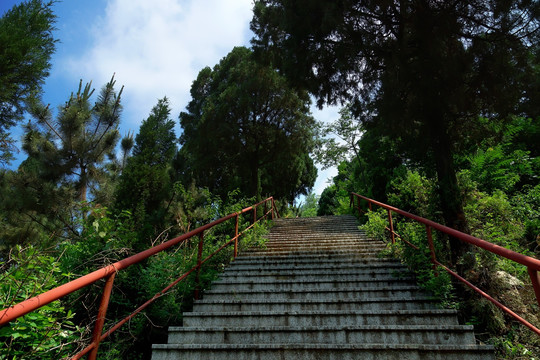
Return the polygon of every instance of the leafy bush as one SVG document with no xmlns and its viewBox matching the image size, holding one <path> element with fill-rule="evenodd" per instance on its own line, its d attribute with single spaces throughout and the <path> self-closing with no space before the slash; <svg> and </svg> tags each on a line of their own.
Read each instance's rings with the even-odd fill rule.
<svg viewBox="0 0 540 360">
<path fill-rule="evenodd" d="M 402 260 L 416 276 L 420 286 L 430 292 L 446 306 L 455 305 L 455 301 L 450 276 L 444 271 L 433 270 L 431 260 L 425 229 L 424 225 L 414 222 L 401 220 L 400 222 L 394 221 L 394 228 L 401 238 L 418 247 L 418 251 L 399 239 L 396 239 L 396 245 L 389 244 L 389 251 L 386 253 L 402 259 Z M 368 219 L 366 223 L 360 227 L 370 238 L 388 241 L 389 233 L 385 228 L 388 226 L 387 210 L 380 208 L 375 211 L 370 211 L 366 214 Z M 437 241 L 437 235 L 434 231 L 433 238 L 435 246 L 435 250 L 439 260 L 443 259 L 445 254 L 444 247 L 440 241 Z"/>
<path fill-rule="evenodd" d="M 453 294 L 453 288 L 450 276 L 447 272 L 442 269 L 433 269 L 425 226 L 419 223 L 408 221 L 402 221 L 395 224 L 396 232 L 400 234 L 403 239 L 419 248 L 419 250 L 414 249 L 403 241 L 398 241 L 398 245 L 404 261 L 415 274 L 420 286 L 433 294 L 445 306 L 455 306 L 455 298 Z M 436 257 L 440 262 L 445 263 L 447 259 L 444 242 L 440 241 L 440 237 L 438 233 L 433 230 L 432 235 Z"/>
<path fill-rule="evenodd" d="M 491 195 L 481 192 L 475 192 L 470 201 L 465 205 L 464 209 L 469 222 L 472 235 L 512 250 L 529 255 L 534 255 L 527 248 L 527 244 L 524 243 L 525 227 L 516 210 L 511 204 L 506 194 L 499 190 L 497 190 Z M 515 276 L 525 279 L 528 277 L 526 267 L 500 257 L 496 257 L 490 253 L 482 251 L 477 254 L 478 266 L 492 271 L 503 270 Z"/>
<path fill-rule="evenodd" d="M 65 249 L 64 256 L 61 258 L 62 268 L 70 272 L 71 276 L 74 274 L 81 276 L 122 259 L 126 257 L 132 253 L 132 244 L 136 242 L 137 235 L 133 228 L 133 222 L 131 213 L 127 211 L 123 211 L 118 214 L 113 214 L 107 207 L 85 208 L 85 210 L 89 215 L 85 220 L 80 220 L 81 234 L 78 238 L 64 243 Z"/>
<path fill-rule="evenodd" d="M 388 219 L 386 210 L 380 208 L 375 211 L 370 211 L 366 212 L 367 220 L 365 224 L 360 226 L 360 229 L 365 231 L 367 236 L 374 239 L 383 240 L 387 240 L 386 229 L 388 225 Z"/>
<path fill-rule="evenodd" d="M 437 198 L 435 181 L 415 171 L 407 170 L 405 174 L 394 178 L 391 182 L 391 192 L 388 193 L 388 203 L 394 206 L 422 217 L 431 217 L 437 213 L 435 205 Z"/>
<path fill-rule="evenodd" d="M 11 322 L 0 329 L 0 359 L 4 360 L 19 359 L 58 359 L 68 355 L 77 348 L 82 333 L 81 329 L 73 324 L 74 313 L 65 306 L 61 301 L 57 300 Z M 5 308 L 60 285 L 67 279 L 68 275 L 62 272 L 59 261 L 47 253 L 38 251 L 34 246 L 22 247 L 16 246 L 7 263 L 1 263 L 3 272 L 0 276 L 0 308 Z"/>
<path fill-rule="evenodd" d="M 540 255 L 539 246 L 540 248 L 540 183 L 535 186 L 526 186 L 518 193 L 513 196 L 510 200 L 516 215 L 523 223 L 525 227 L 525 244 L 528 249 L 535 252 L 536 256 Z"/>
</svg>

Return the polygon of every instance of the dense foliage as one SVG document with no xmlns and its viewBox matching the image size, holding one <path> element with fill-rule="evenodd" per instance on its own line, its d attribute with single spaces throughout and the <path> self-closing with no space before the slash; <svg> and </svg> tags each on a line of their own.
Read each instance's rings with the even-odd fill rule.
<svg viewBox="0 0 540 360">
<path fill-rule="evenodd" d="M 522 355 L 537 357 L 540 353 L 540 344 L 536 335 L 524 327 L 517 324 L 509 317 L 468 289 L 464 298 L 456 297 L 456 286 L 442 269 L 436 272 L 432 269 L 424 226 L 396 216 L 393 225 L 402 238 L 419 247 L 417 252 L 400 240 L 388 252 L 400 257 L 414 270 L 421 285 L 437 296 L 445 305 L 458 308 L 463 322 L 475 325 L 477 334 L 481 334 L 483 340 L 497 345 L 500 358 L 520 359 Z M 497 189 L 490 193 L 478 191 L 483 185 L 471 180 L 468 169 L 463 169 L 458 176 L 465 200 L 464 207 L 472 235 L 529 256 L 539 257 L 540 216 L 537 211 L 538 206 L 540 183 L 533 187 L 527 186 L 513 195 Z M 499 300 L 528 321 L 538 326 L 536 302 L 526 267 L 484 251 L 475 251 L 476 265 L 466 274 L 468 280 Z M 388 203 L 436 221 L 439 213 L 437 206 L 436 180 L 410 170 L 393 178 L 389 188 Z M 386 211 L 376 209 L 368 213 L 363 227 L 370 236 L 388 241 L 388 233 L 385 229 L 388 222 Z M 438 260 L 448 265 L 449 259 L 443 235 L 433 232 Z"/>
<path fill-rule="evenodd" d="M 29 0 L 14 7 L 0 19 L 0 164 L 9 161 L 12 144 L 8 130 L 18 122 L 26 110 L 31 119 L 25 129 L 23 149 L 27 156 L 17 169 L 0 169 L 0 309 L 249 206 L 266 195 L 273 195 L 282 216 L 308 216 L 350 213 L 349 196 L 351 190 L 456 228 L 524 254 L 540 256 L 540 94 L 539 3 L 534 1 L 386 1 L 258 0 L 254 5 L 252 49 L 237 47 L 212 68 L 201 69 L 191 88 L 191 100 L 179 117 L 182 132 L 178 140 L 169 100 L 165 96 L 152 108 L 136 135 L 130 134 L 120 141 L 122 87 L 117 92 L 114 77 L 95 95 L 91 83 L 80 85 L 55 114 L 38 99 L 54 51 L 52 2 Z M 99 283 L 56 301 L 0 329 L 0 359 L 55 359 L 68 356 L 88 344 L 103 285 Z M 460 288 L 430 266 L 424 228 L 397 217 L 395 227 L 402 237 L 424 250 L 415 253 L 401 243 L 387 250 L 405 259 L 422 283 L 446 304 L 460 308 L 463 321 L 473 323 L 497 345 L 502 356 L 539 355 L 540 343 L 525 330 L 508 321 L 497 309 Z M 538 311 L 523 268 L 483 252 L 475 252 L 452 239 L 434 233 L 439 260 L 458 267 L 466 277 L 498 297 L 534 323 Z M 196 262 L 197 247 L 195 241 L 160 254 L 117 274 L 108 313 L 107 328 L 158 292 Z M 167 325 L 182 323 L 181 313 L 191 305 L 195 282 L 190 276 L 101 345 L 100 357 L 110 359 L 149 357 L 150 343 L 163 341 Z M 204 256 L 219 248 L 235 234 L 232 220 L 205 233 Z M 310 114 L 310 93 L 319 105 L 342 103 L 339 119 L 322 127 Z M 337 166 L 338 174 L 320 196 L 311 192 L 317 173 L 312 156 L 323 166 Z M 374 209 L 365 219 L 364 229 L 373 237 L 385 238 L 386 213 Z M 232 257 L 230 248 L 212 260 L 201 275 L 203 289 Z M 259 226 L 242 241 L 242 246 L 258 245 L 265 230 Z M 240 218 L 240 229 L 250 222 L 251 215 Z M 299 195 L 306 195 L 298 207 L 290 206 Z"/>
<path fill-rule="evenodd" d="M 78 89 L 60 109 L 56 120 L 53 120 L 50 108 L 37 101 L 31 101 L 29 111 L 37 121 L 27 126 L 23 147 L 30 158 L 35 159 L 42 164 L 47 164 L 42 169 L 45 173 L 40 175 L 56 182 L 72 183 L 77 194 L 79 201 L 86 201 L 89 188 L 99 187 L 96 183 L 103 172 L 102 165 L 109 154 L 113 153 L 119 138 L 119 133 L 118 129 L 122 107 L 120 101 L 123 88 L 117 94 L 114 88 L 115 82 L 114 77 L 104 86 L 99 95 L 96 103 L 92 105 L 90 100 L 94 92 L 91 82 L 86 84 L 83 88 L 81 79 Z"/>
<path fill-rule="evenodd" d="M 10 128 L 21 120 L 27 101 L 38 96 L 51 65 L 50 59 L 55 50 L 56 41 L 52 35 L 56 18 L 52 10 L 53 1 L 29 0 L 15 6 L 0 17 L 0 156 L 0 164 L 9 162 L 12 158 L 13 142 L 8 132 Z"/>
<path fill-rule="evenodd" d="M 446 225 L 464 231 L 468 230 L 453 157 L 458 143 L 465 138 L 478 117 L 482 116 L 494 121 L 506 120 L 510 114 L 530 116 L 538 116 L 538 81 L 538 58 L 530 55 L 537 51 L 540 4 L 529 1 L 489 1 L 473 0 L 457 2 L 437 1 L 321 1 L 260 0 L 255 3 L 252 29 L 256 35 L 252 42 L 257 52 L 277 66 L 294 84 L 311 92 L 317 99 L 319 105 L 349 102 L 355 114 L 367 131 L 376 128 L 377 136 L 389 136 L 393 146 L 403 158 L 435 173 L 438 184 L 439 207 Z M 468 247 L 450 238 L 452 264 L 462 263 Z"/>
<path fill-rule="evenodd" d="M 540 155 L 535 141 L 526 134 L 538 132 L 539 118 L 514 117 L 503 123 L 488 122 L 485 118 L 478 118 L 476 126 L 482 127 L 484 136 L 473 146 L 462 144 L 463 151 L 454 155 L 458 167 L 457 178 L 470 231 L 472 235 L 524 254 L 538 258 L 540 254 L 540 192 Z M 443 221 L 435 173 L 407 161 L 400 161 L 399 152 L 387 153 L 386 147 L 397 149 L 390 138 L 380 138 L 377 142 L 384 146 L 377 155 L 372 152 L 378 148 L 372 146 L 373 131 L 366 130 L 357 144 L 359 157 L 346 152 L 342 153 L 342 161 L 332 185 L 323 190 L 319 203 L 321 213 L 349 213 L 348 203 L 350 190 L 364 194 L 410 212 L 439 222 Z M 462 288 L 456 287 L 446 275 L 433 276 L 424 228 L 398 216 L 394 218 L 396 231 L 406 240 L 420 247 L 420 253 L 401 242 L 388 251 L 403 258 L 416 273 L 420 282 L 446 304 L 459 308 L 462 321 L 475 324 L 478 332 L 488 334 L 484 339 L 495 344 L 501 357 L 518 358 L 522 355 L 538 356 L 540 345 L 532 332 L 516 324 L 508 317 L 484 300 Z M 533 324 L 537 324 L 537 308 L 526 267 L 483 251 L 476 251 L 474 255 L 476 264 L 465 274 L 470 281 L 497 298 Z M 387 239 L 388 233 L 384 230 L 388 221 L 386 212 L 375 209 L 363 219 L 365 229 L 370 236 Z M 439 260 L 448 265 L 450 261 L 446 238 L 434 232 Z M 335 160 L 335 153 L 329 152 L 329 161 Z M 388 168 L 389 161 L 395 161 L 395 168 Z M 393 155 L 383 162 L 385 154 Z"/>
<path fill-rule="evenodd" d="M 263 195 L 272 195 L 292 203 L 299 194 L 306 194 L 313 185 L 317 172 L 310 155 L 315 145 L 316 124 L 309 112 L 309 98 L 305 92 L 296 91 L 289 87 L 285 78 L 272 68 L 255 62 L 250 49 L 236 47 L 212 69 L 208 68 L 201 70 L 191 89 L 192 99 L 187 107 L 187 112 L 180 113 L 180 121 L 183 131 L 181 138 L 182 171 L 187 178 L 207 187 L 214 193 L 224 195 L 236 188 L 258 199 Z"/>
<path fill-rule="evenodd" d="M 173 184 L 174 178 L 171 174 L 172 162 L 177 152 L 176 137 L 174 130 L 174 123 L 170 116 L 169 101 L 165 98 L 158 101 L 148 118 L 143 121 L 136 137 L 132 156 L 128 159 L 116 186 L 115 195 L 115 209 L 130 211 L 138 225 L 138 231 L 141 237 L 140 244 L 130 244 L 134 249 L 143 250 L 149 246 L 155 235 L 166 229 L 173 220 L 167 213 L 176 193 Z"/>
</svg>

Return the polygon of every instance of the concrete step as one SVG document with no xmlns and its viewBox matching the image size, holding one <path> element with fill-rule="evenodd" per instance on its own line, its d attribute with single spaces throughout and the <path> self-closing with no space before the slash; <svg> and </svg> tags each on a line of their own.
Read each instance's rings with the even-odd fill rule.
<svg viewBox="0 0 540 360">
<path fill-rule="evenodd" d="M 277 292 L 274 290 L 265 289 L 261 290 L 240 290 L 229 288 L 217 289 L 213 288 L 204 292 L 203 297 L 214 296 L 239 300 L 271 299 L 290 300 L 316 300 L 321 299 L 325 300 L 338 299 L 365 299 L 386 297 L 391 298 L 426 296 L 426 293 L 414 285 L 407 286 L 394 284 L 385 288 L 377 287 L 368 287 L 364 288 L 352 287 L 326 290 L 314 289 L 291 289 L 284 291 Z"/>
<path fill-rule="evenodd" d="M 387 248 L 386 244 L 381 243 L 373 244 L 369 244 L 357 241 L 353 242 L 309 242 L 297 244 L 289 242 L 281 241 L 283 242 L 267 243 L 264 248 L 256 249 L 251 249 L 249 250 L 269 251 L 273 251 L 281 249 L 284 250 L 303 250 L 312 251 L 317 250 L 321 251 L 334 249 L 335 250 L 366 250 L 371 249 L 379 251 L 385 250 Z"/>
<path fill-rule="evenodd" d="M 277 279 L 281 280 L 286 279 L 322 279 L 329 278 L 342 279 L 354 277 L 377 278 L 386 278 L 391 277 L 397 281 L 402 277 L 412 277 L 411 272 L 403 268 L 370 268 L 364 267 L 348 268 L 344 269 L 340 268 L 327 268 L 321 269 L 314 266 L 311 268 L 304 268 L 300 270 L 297 268 L 266 269 L 262 268 L 256 269 L 246 269 L 238 270 L 231 268 L 220 275 L 220 279 L 235 280 L 245 279 L 249 281 L 253 278 L 265 280 L 272 279 Z"/>
<path fill-rule="evenodd" d="M 237 281 L 219 280 L 213 283 L 212 289 L 219 290 L 229 288 L 235 291 L 244 290 L 264 290 L 266 289 L 276 291 L 285 290 L 293 290 L 293 291 L 310 289 L 315 290 L 333 290 L 352 287 L 360 289 L 369 287 L 374 288 L 389 288 L 395 285 L 397 279 L 393 277 L 368 279 L 362 278 L 356 279 L 352 278 L 342 280 L 328 279 L 316 280 L 301 280 L 251 281 Z M 413 285 L 416 283 L 413 277 L 399 279 L 400 284 L 404 285 L 408 284 Z"/>
<path fill-rule="evenodd" d="M 422 360 L 493 360 L 493 347 L 461 344 L 457 345 L 441 345 L 399 344 L 394 345 L 384 344 L 258 344 L 253 345 L 249 344 L 238 345 L 220 344 L 211 344 L 207 345 L 199 344 L 184 345 L 172 344 L 155 344 L 153 348 L 153 360 L 170 360 L 185 359 L 196 360 L 209 359 L 232 360 L 244 359 L 255 360 L 311 359 L 324 360 L 370 360 L 393 359 Z"/>
<path fill-rule="evenodd" d="M 198 312 L 215 312 L 238 311 L 305 311 L 343 310 L 416 310 L 437 309 L 437 301 L 429 296 L 419 297 L 381 298 L 362 299 L 340 299 L 290 300 L 285 302 L 281 299 L 238 300 L 222 299 L 207 296 L 205 299 L 198 301 L 194 304 L 193 311 Z"/>
<path fill-rule="evenodd" d="M 330 246 L 386 246 L 386 244 L 381 241 L 372 242 L 364 241 L 358 239 L 354 239 L 346 240 L 342 238 L 334 240 L 325 239 L 323 240 L 301 240 L 297 239 L 293 240 L 288 238 L 278 240 L 276 239 L 269 240 L 264 246 L 265 248 L 280 247 L 288 246 L 290 247 L 319 246 L 325 245 Z"/>
<path fill-rule="evenodd" d="M 401 325 L 367 325 L 365 326 L 351 326 L 335 327 L 329 326 L 309 327 L 261 327 L 251 328 L 211 327 L 205 328 L 169 327 L 168 343 L 189 344 L 296 344 L 304 343 L 311 344 L 363 344 L 367 343 L 376 344 L 440 344 L 449 345 L 465 343 L 474 344 L 475 340 L 472 325 L 411 325 L 407 326 Z"/>
<path fill-rule="evenodd" d="M 329 237 L 333 237 L 348 238 L 350 237 L 370 239 L 364 232 L 358 229 L 351 228 L 337 231 L 334 229 L 316 229 L 299 229 L 300 228 L 294 229 L 281 228 L 273 227 L 271 232 L 266 235 L 267 238 L 278 237 L 285 237 L 295 235 L 310 237 L 320 239 L 325 239 Z M 324 231 L 323 235 L 320 233 Z"/>
<path fill-rule="evenodd" d="M 296 246 L 293 244 L 280 244 L 276 246 L 268 246 L 262 249 L 251 249 L 244 251 L 247 255 L 253 252 L 264 252 L 293 251 L 299 251 L 298 248 L 310 249 L 306 251 L 313 252 L 320 251 L 318 252 L 326 253 L 327 250 L 340 251 L 354 251 L 375 252 L 379 252 L 386 249 L 385 245 L 378 246 L 361 244 L 357 243 L 353 244 L 320 244 L 315 243 L 311 244 L 307 244 L 300 247 Z"/>
<path fill-rule="evenodd" d="M 184 313 L 183 326 L 195 327 L 224 326 L 233 327 L 256 326 L 349 326 L 372 325 L 427 325 L 431 324 L 458 325 L 456 310 L 438 309 L 430 310 L 387 310 L 355 311 L 349 310 L 341 311 L 337 310 L 331 311 L 303 311 L 299 312 L 271 311 L 214 312 L 210 313 L 200 312 L 192 312 Z"/>
<path fill-rule="evenodd" d="M 324 250 L 314 249 L 313 251 L 305 250 L 279 250 L 275 251 L 255 250 L 245 251 L 239 255 L 239 257 L 250 256 L 295 256 L 312 255 L 327 256 L 346 255 L 358 257 L 377 257 L 381 250 L 375 249 L 360 249 L 338 250 L 331 250 L 333 249 Z"/>
<path fill-rule="evenodd" d="M 284 234 L 280 235 L 275 234 L 267 236 L 268 243 L 277 243 L 285 241 L 287 242 L 300 244 L 303 243 L 310 243 L 315 242 L 319 243 L 332 242 L 344 243 L 351 242 L 358 242 L 374 244 L 379 244 L 384 242 L 379 240 L 375 240 L 365 237 L 361 234 L 326 234 L 324 238 L 323 238 L 309 234 L 298 234 L 298 235 L 287 233 L 288 234 Z"/>
<path fill-rule="evenodd" d="M 358 224 L 350 222 L 352 223 L 343 223 L 336 226 L 336 224 L 312 224 L 307 226 L 301 224 L 297 225 L 291 224 L 275 224 L 272 228 L 271 234 L 287 233 L 310 232 L 316 234 L 324 235 L 330 233 L 365 233 L 363 230 L 359 229 Z"/>
<path fill-rule="evenodd" d="M 235 263 L 224 270 L 224 275 L 254 272 L 260 273 L 269 272 L 273 272 L 277 273 L 294 271 L 295 272 L 313 271 L 314 270 L 331 272 L 336 271 L 346 271 L 362 273 L 369 272 L 386 272 L 395 273 L 408 272 L 407 267 L 397 262 L 389 263 L 384 263 L 370 264 L 350 262 L 346 263 L 332 262 L 319 263 L 315 262 L 303 263 L 291 265 L 290 263 L 274 263 L 268 262 L 262 263 L 258 262 L 248 263 Z"/>
<path fill-rule="evenodd" d="M 307 230 L 305 231 L 289 231 L 280 233 L 273 231 L 266 236 L 267 239 L 271 241 L 282 241 L 284 240 L 296 242 L 315 241 L 351 241 L 351 240 L 377 243 L 381 243 L 381 240 L 372 239 L 360 232 L 325 232 L 323 237 L 320 233 L 315 233 L 311 230 Z"/>
<path fill-rule="evenodd" d="M 364 248 L 362 247 L 355 247 L 357 248 L 349 247 L 342 248 L 336 247 L 321 247 L 313 246 L 308 250 L 299 250 L 296 248 L 280 248 L 259 250 L 254 250 L 244 251 L 242 255 L 238 256 L 246 256 L 261 255 L 268 256 L 291 255 L 301 255 L 318 254 L 322 255 L 337 254 L 352 254 L 363 257 L 378 257 L 381 252 L 386 249 L 380 248 L 380 249 L 369 247 Z"/>
<path fill-rule="evenodd" d="M 340 256 L 328 254 L 306 254 L 302 256 L 289 255 L 268 257 L 264 255 L 239 256 L 231 263 L 231 266 L 236 266 L 236 264 L 245 265 L 251 265 L 255 264 L 259 266 L 276 265 L 282 265 L 297 266 L 307 264 L 318 264 L 322 266 L 330 264 L 335 266 L 356 264 L 354 265 L 370 265 L 381 266 L 385 264 L 393 264 L 400 265 L 399 261 L 395 259 L 375 257 L 359 257 L 352 254 Z"/>
<path fill-rule="evenodd" d="M 362 282 L 371 281 L 391 282 L 398 281 L 413 281 L 415 284 L 415 278 L 410 272 L 398 274 L 400 273 L 385 272 L 381 273 L 373 272 L 358 273 L 346 272 L 330 272 L 326 273 L 313 271 L 312 273 L 296 273 L 292 272 L 286 273 L 263 273 L 259 274 L 251 273 L 245 276 L 237 274 L 227 275 L 223 274 L 215 283 L 233 282 L 252 283 L 261 283 L 265 284 L 278 282 L 282 283 L 288 281 L 307 283 L 316 282 L 335 282 L 358 281 Z"/>
</svg>

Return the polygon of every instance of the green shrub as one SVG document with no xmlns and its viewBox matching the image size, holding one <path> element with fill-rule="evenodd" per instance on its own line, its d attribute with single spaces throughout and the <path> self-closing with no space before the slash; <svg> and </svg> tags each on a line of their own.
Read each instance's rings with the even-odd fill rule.
<svg viewBox="0 0 540 360">
<path fill-rule="evenodd" d="M 516 215 L 523 223 L 525 227 L 525 244 L 528 249 L 532 251 L 536 250 L 536 255 L 540 255 L 540 251 L 537 250 L 540 246 L 540 183 L 535 186 L 529 186 L 531 185 L 524 186 L 522 190 L 514 195 L 510 200 Z"/>
<path fill-rule="evenodd" d="M 414 273 L 420 286 L 428 291 L 432 294 L 445 306 L 456 306 L 456 300 L 453 294 L 453 288 L 450 275 L 443 269 L 434 269 L 432 264 L 425 226 L 422 224 L 410 221 L 400 221 L 395 224 L 396 232 L 400 234 L 403 239 L 416 246 L 418 250 L 405 243 L 404 241 L 397 240 L 397 244 L 403 260 Z M 447 261 L 444 243 L 440 241 L 440 236 L 436 231 L 432 231 L 432 236 L 437 260 L 444 264 Z"/>
<path fill-rule="evenodd" d="M 387 230 L 385 229 L 388 225 L 388 219 L 386 210 L 380 208 L 375 211 L 369 211 L 366 213 L 367 219 L 366 223 L 360 226 L 360 229 L 365 231 L 367 236 L 373 239 L 383 240 L 386 241 L 387 239 Z"/>
<path fill-rule="evenodd" d="M 512 250 L 518 252 L 528 255 L 535 255 L 528 248 L 528 244 L 524 241 L 526 229 L 524 223 L 520 218 L 519 214 L 510 202 L 506 194 L 497 189 L 492 195 L 477 191 L 466 204 L 464 208 L 472 235 Z M 491 269 L 492 271 L 503 270 L 522 279 L 526 279 L 528 275 L 526 268 L 523 266 L 514 262 L 485 251 L 479 251 L 477 254 L 477 266 L 486 269 Z"/>
<path fill-rule="evenodd" d="M 0 329 L 0 360 L 25 359 L 57 359 L 67 356 L 79 345 L 82 329 L 74 325 L 72 321 L 74 313 L 65 306 L 61 301 L 57 300 L 11 322 Z M 3 309 L 60 285 L 67 279 L 68 275 L 62 272 L 59 261 L 53 256 L 39 251 L 33 246 L 26 247 L 16 246 L 7 263 L 1 263 L 3 271 L 0 277 L 0 308 Z"/>
<path fill-rule="evenodd" d="M 407 170 L 404 175 L 394 178 L 391 182 L 391 192 L 388 193 L 388 203 L 396 207 L 422 217 L 432 217 L 437 212 L 435 206 L 437 198 L 435 189 L 436 185 L 435 181 L 426 177 L 415 171 Z"/>
</svg>

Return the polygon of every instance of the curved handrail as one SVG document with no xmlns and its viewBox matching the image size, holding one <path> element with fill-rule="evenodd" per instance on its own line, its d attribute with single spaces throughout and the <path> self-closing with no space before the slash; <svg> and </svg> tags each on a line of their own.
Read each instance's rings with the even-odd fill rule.
<svg viewBox="0 0 540 360">
<path fill-rule="evenodd" d="M 435 229 L 453 237 L 523 265 L 527 267 L 528 271 L 539 306 L 540 306 L 540 276 L 538 272 L 540 269 L 540 260 L 529 256 L 524 255 L 489 242 L 421 217 L 389 205 L 369 198 L 353 192 L 351 192 L 350 199 L 350 205 L 354 207 L 354 199 L 357 198 L 358 202 L 357 208 L 360 214 L 363 212 L 360 206 L 361 199 L 368 202 L 370 211 L 373 204 L 388 210 L 389 228 L 392 240 L 394 244 L 396 235 L 401 238 L 393 229 L 392 212 L 399 214 L 420 223 L 425 224 L 431 259 L 434 267 L 439 266 L 461 282 L 468 286 L 476 292 L 540 336 L 540 330 L 489 295 L 438 261 L 436 256 L 430 229 Z"/>
<path fill-rule="evenodd" d="M 41 294 L 23 301 L 0 311 L 0 327 L 37 309 L 102 279 L 107 279 L 104 289 L 93 334 L 93 340 L 89 345 L 71 359 L 78 359 L 90 352 L 89 359 L 95 359 L 100 341 L 104 339 L 130 319 L 158 298 L 162 296 L 170 289 L 192 273 L 197 271 L 197 283 L 199 270 L 203 264 L 226 247 L 234 243 L 234 257 L 237 256 L 239 238 L 258 221 L 271 215 L 272 220 L 278 215 L 273 196 L 235 213 L 230 214 L 173 239 L 102 268 Z M 199 243 L 197 265 L 192 268 L 182 275 L 124 319 L 119 322 L 104 333 L 102 333 L 105 317 L 114 280 L 116 273 L 171 247 L 188 240 L 199 234 Z M 202 257 L 204 231 L 233 218 L 236 218 L 235 231 L 235 236 L 213 253 L 204 259 Z M 238 227 L 239 216 L 253 210 L 253 223 L 239 234 Z M 265 209 L 264 214 L 257 219 L 257 208 L 264 204 Z M 271 202 L 270 210 L 266 211 L 267 202 Z M 198 294 L 196 289 L 195 297 Z"/>
</svg>

